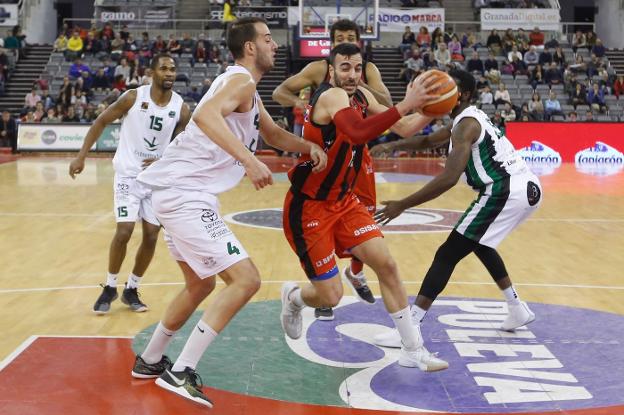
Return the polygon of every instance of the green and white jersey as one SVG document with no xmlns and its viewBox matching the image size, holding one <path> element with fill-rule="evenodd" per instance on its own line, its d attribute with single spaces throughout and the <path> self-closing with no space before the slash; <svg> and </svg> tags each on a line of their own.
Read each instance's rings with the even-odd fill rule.
<svg viewBox="0 0 624 415">
<path fill-rule="evenodd" d="M 473 143 L 469 160 L 464 173 L 468 184 L 477 190 L 483 189 L 489 184 L 494 183 L 514 175 L 524 174 L 530 171 L 527 165 L 501 130 L 494 126 L 486 114 L 474 106 L 470 106 L 462 111 L 453 121 L 453 129 L 463 119 L 468 117 L 476 119 L 482 128 L 478 140 Z M 452 141 L 449 145 L 449 153 L 452 149 Z"/>
<path fill-rule="evenodd" d="M 180 118 L 183 102 L 183 98 L 174 91 L 169 102 L 166 106 L 158 106 L 150 97 L 151 85 L 147 85 L 136 88 L 136 99 L 134 104 L 123 118 L 120 130 L 120 140 L 113 161 L 114 171 L 122 177 L 137 177 L 142 170 L 143 159 L 160 158 L 171 140 L 176 126 Z"/>
</svg>

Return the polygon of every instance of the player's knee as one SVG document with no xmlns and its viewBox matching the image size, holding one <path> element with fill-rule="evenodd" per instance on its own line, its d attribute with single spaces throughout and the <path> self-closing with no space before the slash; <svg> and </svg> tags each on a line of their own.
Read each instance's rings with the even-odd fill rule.
<svg viewBox="0 0 624 415">
<path fill-rule="evenodd" d="M 131 237 L 133 232 L 133 229 L 124 227 L 118 227 L 115 233 L 115 234 L 114 238 L 117 243 L 123 244 L 127 244 Z"/>
<path fill-rule="evenodd" d="M 244 289 L 248 296 L 250 297 L 257 293 L 261 286 L 261 281 L 260 276 L 256 273 L 251 274 L 243 280 L 241 282 Z"/>
<path fill-rule="evenodd" d="M 375 266 L 375 271 L 379 278 L 382 278 L 389 282 L 396 280 L 398 282 L 399 278 L 398 266 L 395 260 L 391 257 L 386 257 Z"/>
<path fill-rule="evenodd" d="M 148 232 L 144 232 L 143 235 L 143 243 L 147 245 L 155 247 L 157 243 L 158 239 L 158 231 L 150 231 Z"/>
<path fill-rule="evenodd" d="M 325 304 L 325 306 L 330 307 L 334 307 L 338 305 L 343 295 L 343 291 L 342 284 L 336 284 L 329 289 L 330 290 L 325 291 L 323 300 Z"/>
</svg>

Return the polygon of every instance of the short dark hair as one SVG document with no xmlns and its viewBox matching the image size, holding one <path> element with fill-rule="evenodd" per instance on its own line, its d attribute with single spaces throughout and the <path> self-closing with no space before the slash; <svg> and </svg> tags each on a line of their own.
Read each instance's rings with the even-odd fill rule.
<svg viewBox="0 0 624 415">
<path fill-rule="evenodd" d="M 459 81 L 458 86 L 458 90 L 463 93 L 470 93 L 471 100 L 475 96 L 476 92 L 476 82 L 474 76 L 470 73 L 464 70 L 454 69 L 449 72 L 449 75 L 453 78 Z"/>
<path fill-rule="evenodd" d="M 337 30 L 342 31 L 347 31 L 352 30 L 356 32 L 356 38 L 359 42 L 360 38 L 360 33 L 359 26 L 354 22 L 350 20 L 346 19 L 342 19 L 333 23 L 330 29 L 330 41 L 333 42 L 335 33 Z"/>
<path fill-rule="evenodd" d="M 245 17 L 239 19 L 232 23 L 227 32 L 227 46 L 235 59 L 240 59 L 244 57 L 244 44 L 247 42 L 252 41 L 256 38 L 257 34 L 255 27 L 255 23 L 262 23 L 266 24 L 266 20 L 256 17 Z"/>
<path fill-rule="evenodd" d="M 168 58 L 174 60 L 175 63 L 175 59 L 168 53 L 159 53 L 152 58 L 150 65 L 150 69 L 155 70 L 156 70 L 159 64 L 160 59 L 164 58 Z"/>
<path fill-rule="evenodd" d="M 335 59 L 338 54 L 346 56 L 350 56 L 358 54 L 362 55 L 361 54 L 361 50 L 357 45 L 349 43 L 343 43 L 338 45 L 331 50 L 329 60 L 330 64 L 334 66 Z"/>
</svg>

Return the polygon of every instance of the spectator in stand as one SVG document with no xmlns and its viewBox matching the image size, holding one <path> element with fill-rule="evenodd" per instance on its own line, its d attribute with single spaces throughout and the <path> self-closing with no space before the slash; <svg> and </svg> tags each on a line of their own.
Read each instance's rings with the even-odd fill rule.
<svg viewBox="0 0 624 415">
<path fill-rule="evenodd" d="M 571 111 L 568 115 L 567 120 L 569 122 L 577 122 L 578 120 L 578 116 L 576 112 L 575 111 Z"/>
<path fill-rule="evenodd" d="M 624 76 L 620 75 L 614 83 L 613 86 L 613 93 L 619 101 L 619 96 L 624 93 Z"/>
<path fill-rule="evenodd" d="M 169 40 L 167 48 L 168 48 L 169 53 L 174 54 L 179 54 L 181 51 L 181 46 L 180 44 L 175 37 L 173 33 L 169 35 Z"/>
<path fill-rule="evenodd" d="M 152 82 L 152 70 L 148 67 L 149 68 L 145 68 L 145 70 L 143 76 L 141 76 L 139 84 L 142 85 L 150 85 Z"/>
<path fill-rule="evenodd" d="M 205 46 L 205 42 L 201 40 L 197 42 L 197 45 L 195 49 L 194 56 L 193 64 L 198 63 L 207 63 L 209 53 Z"/>
<path fill-rule="evenodd" d="M 466 66 L 466 70 L 469 72 L 473 73 L 473 74 L 478 72 L 481 75 L 483 75 L 485 70 L 483 61 L 480 59 L 478 53 L 475 51 L 473 51 L 470 59 L 467 61 Z"/>
<path fill-rule="evenodd" d="M 93 79 L 92 88 L 96 89 L 99 91 L 108 91 L 111 87 L 111 83 L 109 77 L 105 73 L 103 68 L 99 68 L 96 73 Z"/>
<path fill-rule="evenodd" d="M 591 48 L 591 53 L 599 58 L 600 58 L 604 57 L 606 53 L 606 49 L 603 44 L 601 40 L 602 39 L 597 38 L 596 41 L 595 45 Z"/>
<path fill-rule="evenodd" d="M 181 53 L 189 54 L 193 54 L 195 47 L 195 43 L 193 39 L 191 37 L 189 33 L 183 33 L 183 38 L 181 42 L 180 43 L 181 49 Z"/>
<path fill-rule="evenodd" d="M 578 48 L 583 48 L 587 47 L 586 39 L 585 34 L 584 34 L 579 30 L 573 35 L 572 42 L 572 49 L 575 54 Z"/>
<path fill-rule="evenodd" d="M 486 42 L 486 45 L 495 56 L 500 54 L 502 49 L 502 43 L 501 39 L 496 30 L 492 30 L 489 35 Z"/>
<path fill-rule="evenodd" d="M 202 88 L 201 92 L 202 96 L 202 98 L 205 94 L 210 88 L 212 84 L 212 80 L 210 77 L 206 77 L 208 78 L 204 79 Z"/>
<path fill-rule="evenodd" d="M 535 91 L 529 102 L 529 113 L 532 119 L 536 121 L 542 121 L 544 118 L 544 104 L 540 95 Z"/>
<path fill-rule="evenodd" d="M 504 119 L 505 123 L 515 121 L 516 119 L 516 113 L 511 104 L 509 103 L 505 103 L 504 108 L 501 112 L 501 117 Z"/>
<path fill-rule="evenodd" d="M 591 51 L 594 46 L 595 46 L 597 38 L 595 33 L 591 30 L 586 33 L 586 46 L 589 51 Z"/>
<path fill-rule="evenodd" d="M 61 118 L 56 115 L 56 111 L 55 108 L 50 108 L 47 110 L 46 117 L 41 121 L 44 123 L 59 123 L 61 122 Z"/>
<path fill-rule="evenodd" d="M 501 111 L 497 110 L 491 118 L 491 121 L 493 125 L 504 131 L 505 125 L 505 121 L 502 117 L 501 115 Z"/>
<path fill-rule="evenodd" d="M 414 48 L 412 57 L 404 62 L 404 67 L 399 74 L 399 78 L 406 82 L 410 82 L 413 78 L 422 72 L 424 68 L 424 62 L 420 55 L 418 48 Z"/>
<path fill-rule="evenodd" d="M 562 115 L 565 119 L 565 115 L 561 109 L 561 105 L 558 99 L 557 99 L 555 91 L 551 90 L 548 99 L 544 101 L 544 108 L 545 120 L 549 121 L 555 115 Z"/>
<path fill-rule="evenodd" d="M 157 35 L 156 39 L 152 46 L 152 50 L 154 55 L 166 52 L 167 50 L 167 43 L 163 40 L 162 35 Z"/>
<path fill-rule="evenodd" d="M 65 37 L 65 33 L 61 32 L 54 42 L 53 49 L 54 52 L 57 52 L 65 54 L 65 53 L 67 49 L 68 40 L 66 36 Z"/>
<path fill-rule="evenodd" d="M 523 60 L 523 56 L 522 52 L 519 51 L 517 46 L 514 44 L 511 48 L 507 55 L 508 60 L 511 61 L 512 61 L 514 56 L 517 56 L 519 60 Z"/>
<path fill-rule="evenodd" d="M 6 49 L 11 49 L 18 50 L 20 47 L 19 40 L 14 35 L 12 31 L 8 29 L 7 34 L 8 35 L 4 38 L 4 42 L 3 47 Z"/>
<path fill-rule="evenodd" d="M 101 60 L 108 58 L 110 58 L 111 48 L 112 50 L 111 41 L 107 36 L 102 36 L 99 40 L 100 51 L 97 55 L 96 57 Z"/>
<path fill-rule="evenodd" d="M 597 83 L 593 83 L 592 86 L 587 95 L 587 103 L 591 106 L 592 110 L 597 111 L 603 113 L 607 110 L 605 99 L 605 93 L 604 88 Z"/>
<path fill-rule="evenodd" d="M 482 75 L 483 76 L 480 76 L 478 81 L 477 82 L 476 87 L 478 92 L 481 93 L 485 88 L 486 87 L 490 87 L 489 81 Z"/>
<path fill-rule="evenodd" d="M 124 78 L 123 74 L 120 74 L 115 76 L 112 86 L 113 90 L 117 90 L 121 92 L 125 91 L 127 88 L 126 82 L 126 78 Z"/>
<path fill-rule="evenodd" d="M 209 56 L 210 61 L 217 64 L 221 64 L 224 60 L 221 55 L 221 51 L 217 45 L 212 45 Z"/>
<path fill-rule="evenodd" d="M 74 31 L 71 37 L 68 41 L 66 50 L 65 55 L 66 60 L 69 61 L 74 60 L 81 57 L 83 48 L 83 40 L 80 38 L 79 31 Z"/>
<path fill-rule="evenodd" d="M 528 108 L 528 103 L 524 102 L 526 103 L 523 103 L 519 112 L 517 115 L 516 119 L 521 119 L 519 120 L 525 121 L 524 119 L 526 116 L 526 121 L 529 121 L 530 117 L 530 112 Z"/>
<path fill-rule="evenodd" d="M 496 60 L 493 52 L 489 52 L 488 57 L 484 63 L 485 71 L 487 72 L 491 72 L 489 71 L 494 70 L 498 71 L 499 69 L 499 64 L 497 60 Z"/>
<path fill-rule="evenodd" d="M 125 42 L 130 36 L 131 35 L 127 25 L 123 25 L 119 33 L 122 40 L 123 39 Z"/>
<path fill-rule="evenodd" d="M 589 79 L 597 75 L 600 64 L 601 63 L 597 56 L 592 54 L 590 59 L 586 66 L 586 73 Z"/>
<path fill-rule="evenodd" d="M 73 123 L 77 123 L 81 122 L 79 117 L 76 113 L 75 108 L 73 105 L 69 105 L 71 106 L 68 106 L 66 114 L 63 115 L 62 120 L 63 124 L 68 122 Z"/>
<path fill-rule="evenodd" d="M 143 32 L 141 41 L 139 41 L 138 46 L 139 61 L 142 66 L 149 66 L 152 56 L 153 45 L 149 37 L 148 32 Z"/>
<path fill-rule="evenodd" d="M 76 58 L 73 63 L 70 67 L 68 74 L 71 78 L 75 79 L 81 76 L 82 72 L 87 71 L 85 72 L 89 72 L 91 71 L 89 67 L 85 64 L 83 63 L 81 58 Z"/>
<path fill-rule="evenodd" d="M 491 91 L 489 86 L 486 86 L 481 93 L 479 99 L 482 105 L 485 104 L 493 104 L 493 95 Z"/>
<path fill-rule="evenodd" d="M 449 43 L 448 41 L 448 49 L 450 53 L 451 57 L 451 60 L 456 61 L 462 62 L 464 61 L 464 57 L 462 53 L 462 48 L 461 44 L 457 35 L 453 34 Z"/>
<path fill-rule="evenodd" d="M 407 49 L 408 51 L 411 47 L 416 41 L 415 35 L 414 34 L 411 30 L 410 26 L 406 26 L 404 31 L 402 35 L 402 39 L 399 48 L 399 49 L 403 55 Z"/>
<path fill-rule="evenodd" d="M 35 122 L 34 115 L 34 111 L 31 109 L 30 108 L 21 118 L 21 123 L 33 123 Z"/>
<path fill-rule="evenodd" d="M 513 74 L 514 76 L 521 75 L 527 75 L 528 73 L 528 68 L 525 62 L 524 61 L 519 59 L 517 55 L 514 55 L 511 63 L 513 67 Z"/>
<path fill-rule="evenodd" d="M 524 58 L 525 63 L 527 64 L 529 68 L 531 68 L 535 65 L 539 64 L 539 54 L 538 54 L 535 46 L 530 46 L 529 51 L 525 53 Z"/>
<path fill-rule="evenodd" d="M 561 71 L 554 62 L 549 65 L 551 66 L 546 70 L 544 77 L 545 82 L 550 85 L 563 84 L 563 77 Z"/>
<path fill-rule="evenodd" d="M 434 53 L 434 58 L 437 63 L 439 68 L 443 69 L 450 64 L 451 60 L 451 55 L 445 43 L 438 43 L 438 49 Z"/>
<path fill-rule="evenodd" d="M 126 58 L 121 58 L 119 65 L 116 66 L 114 73 L 114 79 L 116 80 L 119 75 L 123 75 L 124 82 L 130 79 L 131 68 Z"/>
<path fill-rule="evenodd" d="M 423 26 L 419 29 L 419 32 L 416 38 L 416 43 L 421 47 L 431 46 L 431 36 L 428 31 L 427 27 Z"/>
<path fill-rule="evenodd" d="M 578 105 L 585 105 L 587 102 L 587 95 L 585 90 L 583 86 L 580 82 L 577 82 L 575 88 L 575 89 L 571 95 L 571 102 L 575 109 L 576 109 Z"/>
<path fill-rule="evenodd" d="M 195 85 L 191 86 L 191 90 L 187 92 L 186 97 L 193 101 L 193 102 L 197 103 L 201 100 L 202 96 L 200 92 L 198 91 L 198 87 Z"/>
<path fill-rule="evenodd" d="M 529 35 L 529 44 L 530 46 L 534 46 L 538 49 L 542 49 L 541 48 L 544 44 L 544 33 L 540 31 L 539 27 L 535 27 L 531 33 Z"/>
<path fill-rule="evenodd" d="M 87 38 L 84 43 L 84 53 L 85 55 L 96 56 L 100 51 L 100 43 L 94 36 L 90 31 L 87 36 Z"/>
<path fill-rule="evenodd" d="M 564 68 L 566 65 L 566 60 L 565 55 L 561 47 L 557 46 L 553 55 L 553 62 L 555 62 L 560 68 Z"/>
<path fill-rule="evenodd" d="M 539 58 L 539 64 L 540 64 L 545 67 L 549 66 L 553 61 L 553 57 L 548 47 L 544 47 L 544 50 L 540 53 Z"/>
<path fill-rule="evenodd" d="M 524 43 L 527 43 L 528 45 L 529 39 L 524 29 L 520 28 L 519 28 L 516 35 L 515 41 L 516 45 L 520 45 Z"/>
<path fill-rule="evenodd" d="M 509 92 L 507 89 L 505 84 L 501 82 L 497 91 L 495 92 L 494 97 L 494 103 L 496 106 L 503 105 L 507 103 L 511 104 L 511 100 Z"/>
<path fill-rule="evenodd" d="M 37 88 L 33 86 L 30 93 L 26 94 L 24 101 L 24 107 L 27 108 L 33 108 L 35 107 L 37 103 L 41 101 L 41 97 L 37 94 Z"/>
<path fill-rule="evenodd" d="M 110 53 L 112 60 L 116 61 L 116 62 L 120 60 L 123 54 L 126 43 L 121 37 L 119 33 L 116 33 L 115 36 L 111 42 L 111 48 Z"/>
<path fill-rule="evenodd" d="M 534 90 L 537 86 L 539 84 L 544 84 L 544 75 L 543 71 L 542 66 L 538 64 L 534 68 L 531 72 L 530 82 Z"/>
<path fill-rule="evenodd" d="M 2 113 L 0 124 L 0 147 L 11 147 L 13 153 L 15 153 L 17 148 L 17 124 L 15 120 L 11 115 L 9 111 L 5 110 Z"/>
<path fill-rule="evenodd" d="M 41 122 L 41 121 L 45 116 L 45 109 L 43 104 L 44 103 L 40 101 L 36 103 L 34 112 L 33 113 L 34 118 L 35 122 Z"/>
<path fill-rule="evenodd" d="M 514 73 L 515 68 L 514 67 L 507 59 L 505 59 L 501 66 L 501 74 L 509 75 L 513 75 Z"/>
<path fill-rule="evenodd" d="M 115 37 L 115 33 L 113 30 L 112 24 L 110 22 L 106 22 L 101 32 L 101 36 L 107 36 L 108 39 L 112 39 Z"/>
<path fill-rule="evenodd" d="M 512 51 L 513 46 L 516 46 L 515 37 L 512 29 L 508 28 L 502 38 L 502 45 L 504 53 L 508 53 Z M 510 62 L 511 61 L 511 57 L 509 57 Z M 522 59 L 522 57 L 519 58 Z"/>
<path fill-rule="evenodd" d="M 584 122 L 594 122 L 595 120 L 593 114 L 594 113 L 590 110 L 588 110 L 585 115 Z"/>
<path fill-rule="evenodd" d="M 442 34 L 442 29 L 439 27 L 438 27 L 432 32 L 431 37 L 430 47 L 433 51 L 434 50 L 436 49 L 438 40 Z"/>
<path fill-rule="evenodd" d="M 574 64 L 569 65 L 569 69 L 573 72 L 578 74 L 579 73 L 586 73 L 587 71 L 587 65 L 584 61 L 583 56 L 577 54 L 576 59 Z"/>
</svg>

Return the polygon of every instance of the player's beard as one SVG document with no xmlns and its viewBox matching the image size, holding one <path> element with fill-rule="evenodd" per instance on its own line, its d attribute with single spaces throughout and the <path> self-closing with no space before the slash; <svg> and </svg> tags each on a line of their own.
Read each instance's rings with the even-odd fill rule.
<svg viewBox="0 0 624 415">
<path fill-rule="evenodd" d="M 256 58 L 256 68 L 261 71 L 260 72 L 264 74 L 269 72 L 269 71 L 273 69 L 274 65 L 274 62 L 269 54 L 259 54 Z"/>
<path fill-rule="evenodd" d="M 350 96 L 354 95 L 357 89 L 357 82 L 354 80 L 349 79 L 344 81 L 341 81 L 336 71 L 334 71 L 334 78 L 336 86 L 341 88 L 345 90 L 348 94 Z M 353 87 L 353 91 L 347 91 L 347 90 L 343 88 L 348 87 Z"/>
</svg>

